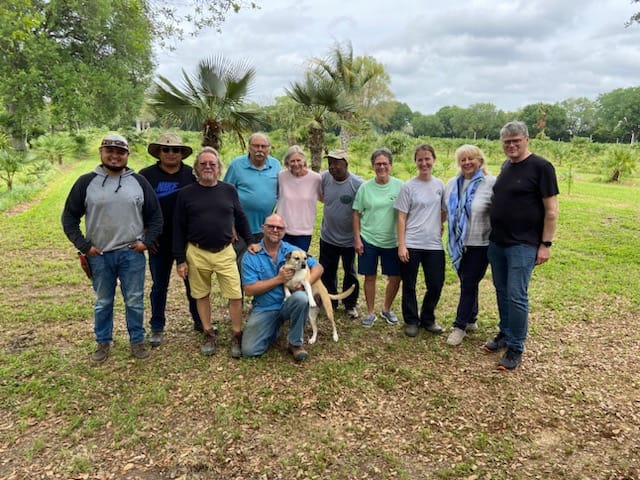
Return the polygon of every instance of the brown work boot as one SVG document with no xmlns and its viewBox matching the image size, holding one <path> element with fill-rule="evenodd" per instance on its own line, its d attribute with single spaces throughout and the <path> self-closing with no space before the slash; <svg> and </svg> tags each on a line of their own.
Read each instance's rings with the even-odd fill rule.
<svg viewBox="0 0 640 480">
<path fill-rule="evenodd" d="M 108 357 L 110 350 L 110 343 L 104 343 L 102 344 L 97 344 L 97 347 L 90 357 L 93 362 L 97 363 L 101 363 L 105 361 Z"/>
<path fill-rule="evenodd" d="M 296 346 L 289 343 L 288 347 L 288 351 L 292 354 L 293 357 L 296 362 L 301 362 L 307 359 L 308 355 L 307 351 L 301 346 Z"/>
<path fill-rule="evenodd" d="M 210 356 L 214 354 L 216 350 L 217 342 L 216 337 L 217 339 L 217 328 L 214 327 L 204 332 L 204 343 L 201 345 L 200 350 L 201 354 L 206 356 Z"/>
<path fill-rule="evenodd" d="M 142 360 L 149 358 L 150 354 L 149 350 L 145 347 L 144 343 L 139 343 L 137 344 L 131 344 L 130 348 L 132 356 L 137 359 Z"/>
<path fill-rule="evenodd" d="M 230 350 L 232 358 L 240 358 L 242 355 L 241 345 L 242 343 L 242 332 L 237 333 L 233 333 L 231 340 L 231 346 Z"/>
</svg>

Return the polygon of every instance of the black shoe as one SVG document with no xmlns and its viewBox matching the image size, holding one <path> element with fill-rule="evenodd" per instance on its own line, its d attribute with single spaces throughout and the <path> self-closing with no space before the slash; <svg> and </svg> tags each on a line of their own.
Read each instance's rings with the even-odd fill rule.
<svg viewBox="0 0 640 480">
<path fill-rule="evenodd" d="M 497 368 L 504 371 L 516 369 L 521 362 L 522 352 L 515 351 L 510 349 L 508 349 L 503 356 L 500 361 Z"/>
<path fill-rule="evenodd" d="M 485 352 L 490 353 L 494 353 L 498 351 L 506 348 L 506 340 L 504 334 L 501 332 L 499 332 L 494 339 L 487 342 L 482 347 Z"/>
<path fill-rule="evenodd" d="M 150 333 L 149 339 L 149 343 L 152 348 L 154 348 L 158 347 L 162 344 L 163 338 L 163 331 L 155 331 Z"/>
<path fill-rule="evenodd" d="M 423 324 L 422 327 L 426 330 L 434 334 L 439 334 L 443 333 L 443 329 L 441 326 L 434 322 L 434 323 L 427 324 Z"/>
<path fill-rule="evenodd" d="M 418 334 L 418 330 L 419 328 L 417 324 L 406 324 L 405 327 L 404 332 L 405 330 L 405 335 L 409 337 L 416 337 Z"/>
</svg>

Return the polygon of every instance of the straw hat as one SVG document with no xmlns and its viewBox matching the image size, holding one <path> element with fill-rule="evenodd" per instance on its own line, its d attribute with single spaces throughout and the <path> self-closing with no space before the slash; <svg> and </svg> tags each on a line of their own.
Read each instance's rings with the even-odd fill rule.
<svg viewBox="0 0 640 480">
<path fill-rule="evenodd" d="M 154 157 L 159 159 L 160 149 L 163 147 L 178 147 L 182 149 L 182 160 L 188 157 L 192 154 L 193 150 L 192 148 L 188 146 L 183 144 L 180 136 L 174 133 L 166 133 L 161 135 L 156 142 L 149 144 L 148 149 L 148 153 Z"/>
</svg>

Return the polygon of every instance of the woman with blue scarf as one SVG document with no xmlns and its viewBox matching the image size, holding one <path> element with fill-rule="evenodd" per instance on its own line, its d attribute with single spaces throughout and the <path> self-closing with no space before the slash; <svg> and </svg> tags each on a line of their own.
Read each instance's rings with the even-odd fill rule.
<svg viewBox="0 0 640 480">
<path fill-rule="evenodd" d="M 461 173 L 448 182 L 445 189 L 445 201 L 448 225 L 448 250 L 453 266 L 460 280 L 460 294 L 455 322 L 447 340 L 448 345 L 457 346 L 461 343 L 467 331 L 473 331 L 477 329 L 479 283 L 485 275 L 488 264 L 487 254 L 490 230 L 489 209 L 491 202 L 493 186 L 496 180 L 494 176 L 489 175 L 485 169 L 483 152 L 475 145 L 463 145 L 456 150 L 455 155 Z"/>
</svg>

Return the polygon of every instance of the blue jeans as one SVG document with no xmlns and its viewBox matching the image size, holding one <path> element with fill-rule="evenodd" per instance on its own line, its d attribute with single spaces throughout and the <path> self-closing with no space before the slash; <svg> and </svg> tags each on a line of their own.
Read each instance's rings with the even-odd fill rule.
<svg viewBox="0 0 640 480">
<path fill-rule="evenodd" d="M 493 281 L 495 288 L 500 319 L 499 328 L 505 337 L 507 348 L 519 352 L 523 352 L 528 330 L 528 287 L 537 255 L 537 247 L 524 244 L 508 246 L 502 246 L 490 241 L 488 252 L 488 258 L 491 265 Z"/>
<path fill-rule="evenodd" d="M 445 255 L 443 250 L 426 250 L 409 248 L 409 261 L 406 263 L 399 261 L 402 284 L 402 314 L 405 323 L 422 326 L 434 325 L 436 321 L 435 309 L 440 298 L 445 278 Z M 416 282 L 420 266 L 422 266 L 426 284 L 426 289 L 419 314 L 418 309 L 416 289 Z"/>
<path fill-rule="evenodd" d="M 97 342 L 101 344 L 111 342 L 113 338 L 113 314 L 115 291 L 118 278 L 125 305 L 125 318 L 131 344 L 138 344 L 144 342 L 145 330 L 143 325 L 144 303 L 144 285 L 146 265 L 145 255 L 130 249 L 117 250 L 88 258 L 89 263 L 93 274 L 92 281 L 96 297 L 94 309 L 94 330 Z"/>
<path fill-rule="evenodd" d="M 242 339 L 242 353 L 244 357 L 258 356 L 263 354 L 278 336 L 281 326 L 287 318 L 291 321 L 287 338 L 289 343 L 295 346 L 301 346 L 303 342 L 304 329 L 309 310 L 308 298 L 305 291 L 296 291 L 286 300 L 280 310 L 260 311 L 252 311 L 245 326 Z"/>
<path fill-rule="evenodd" d="M 471 246 L 465 248 L 460 264 L 459 269 L 457 273 L 460 281 L 460 295 L 457 310 L 456 318 L 453 326 L 464 330 L 469 323 L 477 322 L 478 308 L 479 284 L 486 272 L 488 264 L 487 251 L 489 247 L 479 246 Z"/>
<path fill-rule="evenodd" d="M 153 254 L 149 253 L 149 268 L 153 282 L 150 294 L 151 314 L 151 318 L 150 323 L 152 332 L 164 331 L 166 320 L 165 313 L 169 283 L 174 262 L 174 258 L 171 250 L 160 247 L 157 253 Z M 189 284 L 186 278 L 184 282 L 189 305 L 189 310 L 194 323 L 194 327 L 201 327 L 201 321 L 197 311 L 195 299 L 191 295 Z"/>
</svg>

